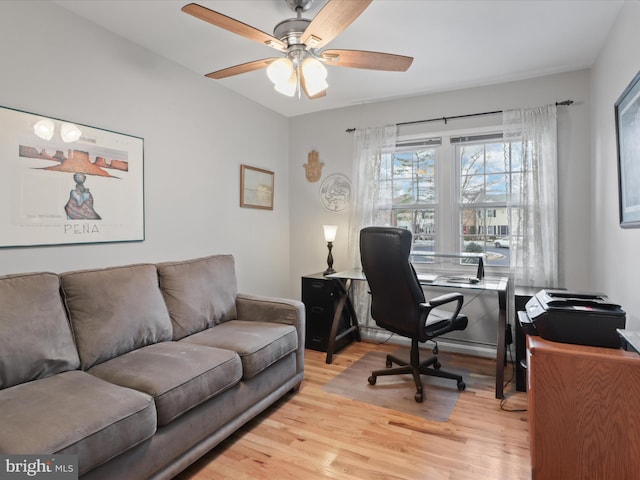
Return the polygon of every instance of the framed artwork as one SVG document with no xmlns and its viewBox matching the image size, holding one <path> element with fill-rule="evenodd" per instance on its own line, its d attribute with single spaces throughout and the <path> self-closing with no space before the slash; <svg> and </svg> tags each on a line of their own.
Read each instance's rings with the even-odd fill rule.
<svg viewBox="0 0 640 480">
<path fill-rule="evenodd" d="M 635 228 L 640 227 L 640 71 L 625 90 L 615 104 L 615 115 L 618 169 L 619 208 L 620 227 L 625 228 Z"/>
<path fill-rule="evenodd" d="M 132 136 L 0 106 L 0 164 L 2 171 L 0 179 L 0 247 L 15 247 L 133 241 L 144 241 L 144 206 L 143 139 Z"/>
<path fill-rule="evenodd" d="M 243 207 L 273 210 L 274 200 L 274 173 L 270 171 L 246 165 L 241 165 L 240 196 L 240 206 Z"/>
</svg>

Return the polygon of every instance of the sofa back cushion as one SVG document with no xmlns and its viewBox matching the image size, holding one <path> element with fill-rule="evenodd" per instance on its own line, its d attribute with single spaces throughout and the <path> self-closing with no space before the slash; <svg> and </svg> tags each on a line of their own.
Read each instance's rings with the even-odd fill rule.
<svg viewBox="0 0 640 480">
<path fill-rule="evenodd" d="M 235 271 L 234 259 L 232 255 L 216 255 L 207 257 L 184 261 L 162 263 L 157 265 L 161 289 L 170 314 L 173 325 L 173 339 L 177 340 L 189 335 L 226 321 L 236 319 L 237 315 L 236 308 L 237 285 Z"/>
<path fill-rule="evenodd" d="M 35 273 L 33 274 L 9 275 L 0 277 L 0 389 L 70 370 L 78 369 L 80 363 L 60 294 L 60 286 L 59 277 L 52 273 Z"/>
<path fill-rule="evenodd" d="M 86 370 L 92 366 L 141 347 L 162 341 L 171 340 L 172 336 L 171 322 L 159 288 L 156 267 L 150 264 L 143 264 L 92 270 L 88 270 L 64 273 L 60 275 L 64 297 L 76 340 L 82 368 Z"/>
</svg>

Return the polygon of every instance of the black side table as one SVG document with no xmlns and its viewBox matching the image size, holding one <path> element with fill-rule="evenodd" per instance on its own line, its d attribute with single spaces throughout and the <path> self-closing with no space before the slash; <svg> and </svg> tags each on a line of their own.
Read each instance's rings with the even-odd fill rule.
<svg viewBox="0 0 640 480">
<path fill-rule="evenodd" d="M 348 297 L 348 287 L 344 285 L 340 279 L 327 278 L 321 273 L 302 276 L 302 300 L 305 305 L 306 321 L 305 348 L 327 352 L 326 363 L 331 363 L 333 354 L 354 340 L 361 341 L 356 317 Z"/>
</svg>

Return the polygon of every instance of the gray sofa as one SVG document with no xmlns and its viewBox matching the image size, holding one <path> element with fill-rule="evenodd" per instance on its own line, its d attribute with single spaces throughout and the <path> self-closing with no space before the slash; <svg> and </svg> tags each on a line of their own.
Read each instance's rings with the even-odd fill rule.
<svg viewBox="0 0 640 480">
<path fill-rule="evenodd" d="M 0 454 L 78 454 L 78 470 L 82 479 L 156 479 L 173 477 L 284 395 L 299 388 L 303 377 L 304 333 L 304 305 L 298 301 L 237 294 L 234 259 L 230 254 L 159 264 L 144 264 L 61 273 L 40 273 L 0 276 Z"/>
</svg>

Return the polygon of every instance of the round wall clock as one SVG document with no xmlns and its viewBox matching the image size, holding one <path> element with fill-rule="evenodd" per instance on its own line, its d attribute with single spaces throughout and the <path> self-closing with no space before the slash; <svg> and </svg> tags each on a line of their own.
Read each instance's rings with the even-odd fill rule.
<svg viewBox="0 0 640 480">
<path fill-rule="evenodd" d="M 332 212 L 338 212 L 344 210 L 348 205 L 351 199 L 351 182 L 344 174 L 332 174 L 325 178 L 325 179 L 320 186 L 320 196 L 322 204 L 326 209 Z"/>
</svg>

